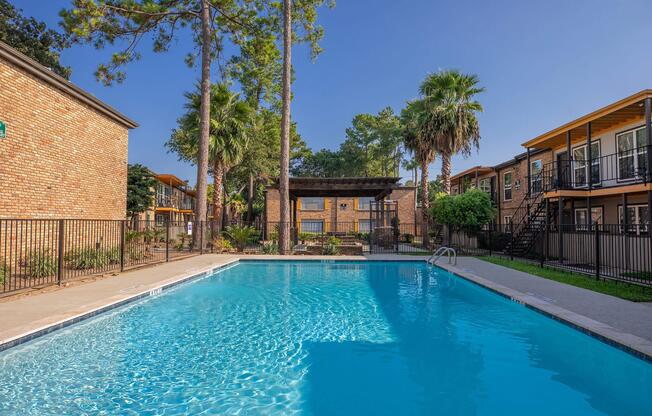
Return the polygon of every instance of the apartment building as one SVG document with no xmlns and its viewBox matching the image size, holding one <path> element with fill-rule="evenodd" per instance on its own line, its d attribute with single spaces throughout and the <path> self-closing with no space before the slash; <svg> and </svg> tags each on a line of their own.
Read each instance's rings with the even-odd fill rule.
<svg viewBox="0 0 652 416">
<path fill-rule="evenodd" d="M 3 127 L 0 131 L 0 207 L 0 218 L 60 219 L 65 218 L 90 219 L 125 219 L 126 208 L 128 134 L 137 124 L 113 108 L 23 54 L 0 42 L 0 123 Z"/>
<path fill-rule="evenodd" d="M 196 191 L 188 186 L 187 182 L 172 174 L 154 174 L 157 181 L 155 192 L 151 207 L 146 211 L 138 216 L 140 220 L 149 221 L 155 221 L 156 224 L 161 225 L 167 222 L 174 223 L 186 223 L 194 220 L 194 212 L 196 200 Z"/>
</svg>

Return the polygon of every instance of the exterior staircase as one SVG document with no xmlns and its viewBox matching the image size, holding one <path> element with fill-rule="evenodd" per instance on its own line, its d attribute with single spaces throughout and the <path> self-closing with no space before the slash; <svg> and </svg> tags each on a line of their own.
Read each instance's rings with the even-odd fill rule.
<svg viewBox="0 0 652 416">
<path fill-rule="evenodd" d="M 529 191 L 513 215 L 511 224 L 513 236 L 505 247 L 504 252 L 519 257 L 526 257 L 535 245 L 539 236 L 544 232 L 546 224 L 550 224 L 554 218 L 554 214 L 558 210 L 552 209 L 546 213 L 545 201 L 543 197 L 544 192 L 541 186 L 539 189 Z"/>
</svg>

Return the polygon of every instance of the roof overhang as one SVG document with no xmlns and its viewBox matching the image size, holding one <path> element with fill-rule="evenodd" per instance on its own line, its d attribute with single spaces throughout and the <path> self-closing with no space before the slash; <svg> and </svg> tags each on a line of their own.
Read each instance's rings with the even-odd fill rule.
<svg viewBox="0 0 652 416">
<path fill-rule="evenodd" d="M 647 98 L 652 98 L 652 90 L 646 89 L 595 111 L 572 121 L 523 143 L 523 146 L 527 148 L 556 148 L 564 145 L 566 141 L 566 135 L 570 131 L 572 141 L 576 141 L 586 139 L 586 129 L 587 123 L 591 123 L 592 136 L 597 136 L 604 132 L 618 128 L 639 120 L 645 116 L 644 100 Z"/>
<path fill-rule="evenodd" d="M 182 180 L 176 176 L 172 174 L 156 174 L 156 179 L 166 184 L 174 187 L 178 187 L 186 185 L 186 182 Z"/>
<path fill-rule="evenodd" d="M 483 175 L 490 173 L 494 171 L 494 167 L 480 166 L 476 166 L 471 168 L 470 168 L 463 171 L 451 177 L 451 180 L 455 180 L 459 178 L 461 178 L 467 175 L 471 174 L 475 175 L 477 172 L 478 176 Z"/>
<path fill-rule="evenodd" d="M 129 129 L 138 127 L 137 123 L 119 112 L 117 110 L 88 93 L 39 63 L 4 43 L 0 41 L 0 59 L 4 60 L 12 64 L 39 79 L 89 106 L 107 117 Z"/>
<path fill-rule="evenodd" d="M 399 177 L 355 177 L 333 178 L 312 178 L 294 177 L 289 179 L 289 191 L 291 197 L 362 197 L 367 196 L 379 199 L 390 194 L 392 190 L 399 188 Z M 278 180 L 270 187 L 278 189 Z"/>
</svg>

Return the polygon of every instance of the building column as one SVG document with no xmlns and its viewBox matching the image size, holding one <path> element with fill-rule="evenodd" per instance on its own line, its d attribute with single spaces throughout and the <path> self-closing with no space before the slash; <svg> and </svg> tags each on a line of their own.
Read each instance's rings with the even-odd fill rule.
<svg viewBox="0 0 652 416">
<path fill-rule="evenodd" d="M 530 161 L 531 157 L 531 151 L 529 147 L 527 149 L 527 195 L 529 196 L 531 193 L 531 177 L 530 179 L 531 173 L 531 165 Z"/>
<path fill-rule="evenodd" d="M 589 192 L 592 188 L 592 165 L 591 142 L 591 122 L 588 122 L 586 126 L 586 154 L 587 162 L 586 160 L 587 165 L 586 170 L 587 168 L 587 179 Z"/>
<path fill-rule="evenodd" d="M 567 155 L 568 164 L 566 168 L 566 172 L 565 175 L 568 176 L 561 179 L 565 182 L 567 181 L 573 182 L 572 161 L 573 157 L 572 153 L 571 132 L 572 131 L 568 130 L 566 135 Z M 569 183 L 564 183 L 565 186 L 571 185 Z M 563 168 L 561 172 L 564 176 L 564 172 Z"/>
<path fill-rule="evenodd" d="M 646 178 L 647 182 L 652 182 L 652 130 L 652 118 L 651 114 L 652 110 L 652 98 L 645 98 L 645 120 L 646 130 L 647 152 L 647 163 Z M 648 206 L 648 211 L 650 211 L 649 208 Z"/>
</svg>

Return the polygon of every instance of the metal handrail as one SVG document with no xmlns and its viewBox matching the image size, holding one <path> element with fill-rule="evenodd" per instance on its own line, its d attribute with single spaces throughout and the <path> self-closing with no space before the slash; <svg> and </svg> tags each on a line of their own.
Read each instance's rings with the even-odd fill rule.
<svg viewBox="0 0 652 416">
<path fill-rule="evenodd" d="M 454 248 L 442 246 L 437 249 L 431 256 L 427 261 L 429 263 L 434 265 L 443 255 L 448 255 L 449 264 L 451 264 L 451 259 L 453 260 L 452 264 L 455 265 L 457 264 L 457 254 Z M 451 256 L 452 253 L 452 258 Z"/>
</svg>

